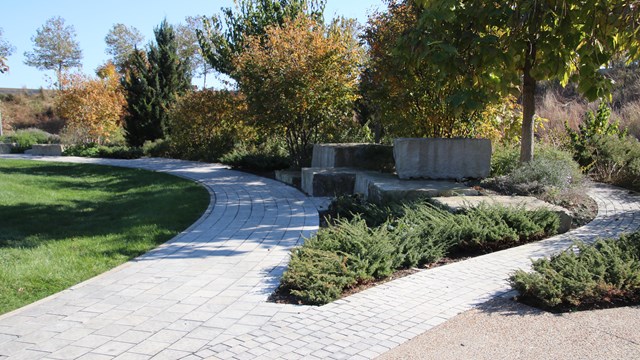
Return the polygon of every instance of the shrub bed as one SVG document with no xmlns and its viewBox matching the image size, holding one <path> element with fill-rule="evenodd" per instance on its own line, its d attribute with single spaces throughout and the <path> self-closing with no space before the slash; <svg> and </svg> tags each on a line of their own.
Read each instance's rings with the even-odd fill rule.
<svg viewBox="0 0 640 360">
<path fill-rule="evenodd" d="M 485 181 L 484 185 L 496 188 L 503 192 L 525 195 L 542 195 L 552 192 L 556 193 L 567 192 L 581 185 L 583 180 L 579 166 L 573 159 L 573 155 L 569 152 L 558 149 L 551 146 L 541 144 L 536 147 L 536 152 L 533 160 L 525 164 L 519 164 L 519 150 L 514 147 L 498 147 L 492 156 L 492 178 Z"/>
<path fill-rule="evenodd" d="M 249 143 L 239 143 L 229 152 L 220 158 L 220 162 L 224 164 L 229 165 L 235 168 L 259 172 L 265 172 L 284 169 L 290 167 L 291 164 L 288 153 L 281 142 L 274 140 L 270 140 L 257 145 Z"/>
<path fill-rule="evenodd" d="M 19 130 L 12 134 L 0 137 L 0 142 L 14 143 L 15 145 L 12 149 L 12 153 L 23 153 L 35 144 L 45 144 L 60 143 L 58 135 L 53 135 L 39 129 L 31 128 L 32 129 Z"/>
<path fill-rule="evenodd" d="M 533 262 L 533 272 L 518 270 L 510 278 L 511 285 L 520 292 L 519 300 L 528 304 L 556 312 L 613 307 L 623 305 L 640 304 L 640 231 L 617 239 L 598 240 L 592 245 L 578 243 L 573 247 L 553 257 L 540 259 Z"/>
<path fill-rule="evenodd" d="M 69 156 L 73 156 L 97 158 L 128 159 L 136 159 L 142 157 L 143 153 L 142 149 L 140 148 L 124 146 L 111 146 L 101 145 L 94 143 L 90 143 L 86 144 L 76 145 L 66 148 L 62 155 Z"/>
<path fill-rule="evenodd" d="M 623 137 L 611 136 L 598 136 L 593 139 L 591 146 L 591 150 L 594 155 L 594 161 L 590 169 L 589 174 L 594 180 L 612 184 L 640 192 L 640 141 L 630 136 Z"/>
<path fill-rule="evenodd" d="M 355 201 L 351 207 L 343 197 L 337 218 L 329 220 L 329 226 L 322 229 L 302 246 L 293 250 L 289 266 L 283 277 L 280 292 L 292 294 L 299 303 L 319 305 L 335 300 L 352 287 L 386 278 L 397 270 L 433 264 L 448 256 L 478 254 L 508 247 L 556 233 L 559 223 L 558 215 L 546 210 L 529 212 L 522 209 L 506 209 L 499 207 L 479 207 L 463 213 L 454 214 L 436 207 L 425 201 L 402 205 L 394 205 L 387 219 L 382 221 L 380 208 L 372 204 L 364 205 Z M 363 214 L 351 212 L 345 217 L 339 217 L 349 209 L 363 209 Z"/>
</svg>

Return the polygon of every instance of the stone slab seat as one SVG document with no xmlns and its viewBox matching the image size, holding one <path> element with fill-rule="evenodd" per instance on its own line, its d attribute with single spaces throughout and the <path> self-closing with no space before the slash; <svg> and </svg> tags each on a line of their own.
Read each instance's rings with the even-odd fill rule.
<svg viewBox="0 0 640 360">
<path fill-rule="evenodd" d="M 478 191 L 463 184 L 452 181 L 430 180 L 406 180 L 398 179 L 395 175 L 370 172 L 358 172 L 356 177 L 355 192 L 363 195 L 364 198 L 375 203 L 383 204 L 390 201 L 416 200 L 420 198 L 429 197 L 455 196 L 457 195 L 474 196 L 481 195 Z"/>
<path fill-rule="evenodd" d="M 29 155 L 46 156 L 61 156 L 64 150 L 64 146 L 60 144 L 34 144 L 30 150 L 25 150 L 25 154 Z"/>
<path fill-rule="evenodd" d="M 10 154 L 13 146 L 13 144 L 4 143 L 0 143 L 0 154 Z"/>
<path fill-rule="evenodd" d="M 428 179 L 456 180 L 474 178 L 485 178 L 490 175 L 491 149 L 491 141 L 487 139 L 465 139 L 421 138 L 399 138 L 394 140 L 393 150 L 395 161 L 395 166 L 399 179 L 417 179 L 421 178 Z"/>
<path fill-rule="evenodd" d="M 275 173 L 275 179 L 279 181 L 297 188 L 301 188 L 301 183 L 302 179 L 301 170 L 277 170 L 273 173 Z"/>
<path fill-rule="evenodd" d="M 356 174 L 360 171 L 352 168 L 302 168 L 302 191 L 311 196 L 318 197 L 349 195 L 354 193 L 356 178 Z"/>
<path fill-rule="evenodd" d="M 313 148 L 312 168 L 353 168 L 389 172 L 393 172 L 394 168 L 393 148 L 389 145 L 361 143 L 356 143 L 334 144 L 330 143 L 328 144 L 315 144 Z"/>
<path fill-rule="evenodd" d="M 562 233 L 570 230 L 573 217 L 572 213 L 568 210 L 562 207 L 545 202 L 534 197 L 522 196 L 478 196 L 474 197 L 462 196 L 455 196 L 451 197 L 439 197 L 433 198 L 434 201 L 448 208 L 453 211 L 458 211 L 466 208 L 479 206 L 480 204 L 495 205 L 499 205 L 507 207 L 523 207 L 527 210 L 547 209 L 556 213 L 560 219 L 560 226 L 557 232 Z"/>
</svg>

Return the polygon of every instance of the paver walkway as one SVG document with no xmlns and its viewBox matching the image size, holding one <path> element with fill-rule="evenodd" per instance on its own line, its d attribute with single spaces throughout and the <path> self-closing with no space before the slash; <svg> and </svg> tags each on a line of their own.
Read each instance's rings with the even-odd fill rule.
<svg viewBox="0 0 640 360">
<path fill-rule="evenodd" d="M 322 307 L 295 306 L 265 303 L 268 294 L 276 287 L 288 257 L 288 250 L 317 228 L 317 215 L 312 202 L 294 189 L 270 180 L 228 170 L 221 166 L 160 159 L 121 161 L 60 158 L 53 161 L 77 161 L 137 167 L 167 172 L 197 180 L 206 185 L 216 200 L 204 216 L 184 233 L 165 245 L 131 262 L 43 301 L 0 317 L 0 355 L 13 359 L 34 358 L 138 359 L 261 358 L 373 358 L 417 335 L 478 304 L 510 291 L 505 280 L 514 269 L 529 267 L 530 259 L 548 255 L 567 248 L 575 238 L 590 241 L 598 237 L 613 236 L 640 228 L 640 197 L 626 191 L 602 185 L 589 189 L 589 194 L 598 202 L 599 212 L 595 221 L 580 229 L 542 241 L 425 271 L 372 288 Z"/>
</svg>

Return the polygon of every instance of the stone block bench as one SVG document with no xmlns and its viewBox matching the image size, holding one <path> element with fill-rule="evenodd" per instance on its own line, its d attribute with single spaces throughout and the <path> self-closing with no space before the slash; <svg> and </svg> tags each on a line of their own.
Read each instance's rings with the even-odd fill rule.
<svg viewBox="0 0 640 360">
<path fill-rule="evenodd" d="M 302 191 L 311 196 L 318 197 L 349 195 L 353 194 L 355 188 L 356 176 L 359 170 L 351 168 L 303 168 L 301 172 L 301 185 Z"/>
<path fill-rule="evenodd" d="M 389 145 L 375 144 L 347 143 L 345 144 L 315 144 L 313 148 L 312 168 L 353 168 L 388 172 L 392 172 L 394 168 L 393 148 Z"/>
<path fill-rule="evenodd" d="M 10 154 L 13 146 L 13 144 L 4 143 L 0 143 L 0 154 Z"/>
<path fill-rule="evenodd" d="M 439 179 L 456 180 L 474 178 L 486 178 L 490 174 L 491 152 L 491 141 L 487 139 L 455 139 L 433 138 L 399 138 L 394 140 L 393 150 L 395 161 L 395 166 L 398 177 L 402 179 Z"/>
<path fill-rule="evenodd" d="M 60 144 L 34 144 L 31 149 L 25 151 L 25 154 L 29 155 L 46 156 L 61 156 L 64 150 L 64 146 Z"/>
<path fill-rule="evenodd" d="M 358 172 L 357 174 L 354 192 L 360 194 L 369 201 L 380 204 L 397 201 L 410 201 L 428 197 L 441 197 L 463 195 L 467 197 L 472 197 L 480 195 L 478 191 L 463 184 L 452 181 L 432 180 L 403 180 L 391 174 L 385 174 L 370 172 Z"/>
</svg>

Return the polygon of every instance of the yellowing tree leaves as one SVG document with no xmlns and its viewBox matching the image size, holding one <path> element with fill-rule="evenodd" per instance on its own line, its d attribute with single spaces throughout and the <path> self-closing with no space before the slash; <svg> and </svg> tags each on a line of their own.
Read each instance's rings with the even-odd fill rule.
<svg viewBox="0 0 640 360">
<path fill-rule="evenodd" d="M 125 100 L 115 66 L 109 63 L 97 71 L 99 78 L 92 78 L 78 74 L 65 75 L 62 80 L 63 87 L 56 99 L 55 103 L 56 113 L 66 120 L 66 131 L 76 134 L 76 141 L 80 143 L 96 143 L 103 144 L 108 142 L 122 128 L 122 118 L 124 111 Z"/>
</svg>

